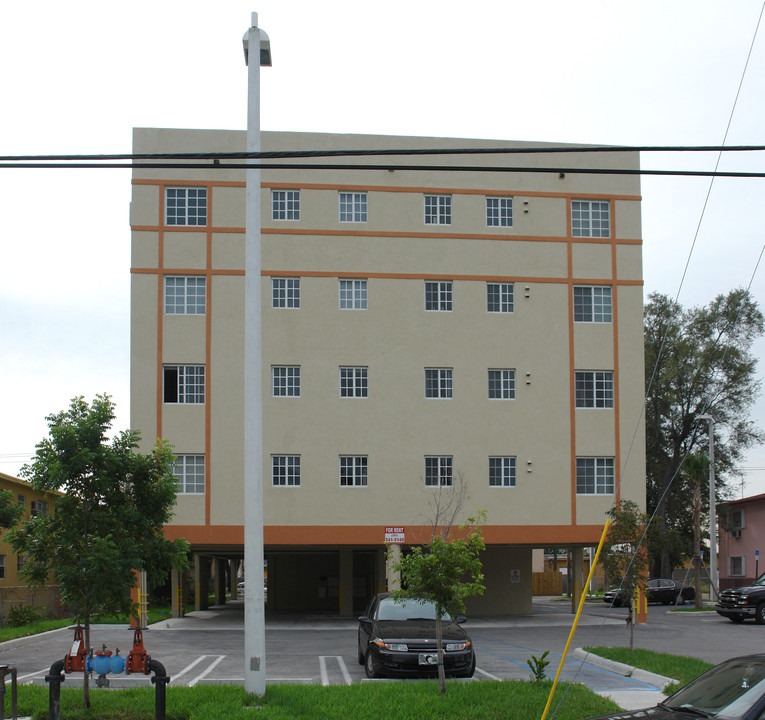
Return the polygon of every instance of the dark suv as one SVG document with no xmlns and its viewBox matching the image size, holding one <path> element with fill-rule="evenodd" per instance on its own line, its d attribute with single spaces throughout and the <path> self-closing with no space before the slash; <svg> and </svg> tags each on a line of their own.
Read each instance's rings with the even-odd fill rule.
<svg viewBox="0 0 765 720">
<path fill-rule="evenodd" d="M 716 612 L 735 623 L 739 623 L 748 618 L 753 618 L 757 624 L 765 624 L 765 574 L 763 574 L 750 585 L 722 591 L 719 596 L 719 601 L 715 606 Z"/>
</svg>

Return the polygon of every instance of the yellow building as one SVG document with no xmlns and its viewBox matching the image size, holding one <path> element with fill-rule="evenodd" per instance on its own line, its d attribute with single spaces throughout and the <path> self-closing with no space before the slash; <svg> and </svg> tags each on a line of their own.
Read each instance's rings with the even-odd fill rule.
<svg viewBox="0 0 765 720">
<path fill-rule="evenodd" d="M 262 171 L 262 305 L 264 536 L 268 575 L 267 609 L 357 613 L 371 594 L 393 580 L 385 563 L 386 541 L 396 552 L 424 540 L 435 494 L 466 489 L 465 511 L 487 510 L 484 596 L 470 601 L 471 614 L 530 612 L 533 548 L 570 546 L 581 564 L 581 547 L 597 544 L 607 511 L 619 496 L 644 504 L 643 357 L 640 189 L 638 175 L 579 173 L 594 168 L 637 169 L 637 152 L 570 152 L 574 146 L 545 144 L 552 154 L 417 156 L 384 160 L 431 168 L 421 170 L 287 169 Z M 243 551 L 243 423 L 245 172 L 211 165 L 206 169 L 135 169 L 132 184 L 131 427 L 140 430 L 147 447 L 159 435 L 174 443 L 180 495 L 168 536 L 186 536 L 195 552 L 198 583 L 205 584 L 210 560 L 239 562 Z M 264 132 L 262 150 L 522 148 L 541 144 L 458 139 Z M 245 151 L 246 133 L 235 131 L 135 129 L 134 153 Z M 481 172 L 496 165 L 528 168 L 527 172 Z M 477 168 L 463 173 L 440 168 L 455 164 Z M 541 168 L 565 168 L 565 172 L 533 172 Z"/>
<path fill-rule="evenodd" d="M 24 558 L 16 554 L 5 538 L 5 531 L 0 538 L 0 616 L 5 617 L 12 605 L 29 605 L 43 612 L 56 612 L 58 608 L 58 588 L 53 584 L 32 591 L 28 589 L 25 581 L 19 577 L 19 571 L 23 564 Z M 56 494 L 38 492 L 27 482 L 16 477 L 0 472 L 0 490 L 9 490 L 24 509 L 21 521 L 25 521 L 36 515 L 46 515 L 53 510 Z"/>
</svg>

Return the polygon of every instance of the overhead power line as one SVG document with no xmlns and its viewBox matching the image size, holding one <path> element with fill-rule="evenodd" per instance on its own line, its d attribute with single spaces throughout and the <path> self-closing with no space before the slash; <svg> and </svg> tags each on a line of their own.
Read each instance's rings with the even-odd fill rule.
<svg viewBox="0 0 765 720">
<path fill-rule="evenodd" d="M 189 162 L 185 163 L 152 162 L 102 163 L 0 163 L 0 168 L 55 169 L 176 169 L 237 170 L 259 169 L 266 170 L 350 170 L 367 171 L 382 170 L 397 171 L 508 173 L 549 173 L 563 175 L 574 174 L 708 177 L 751 178 L 765 178 L 765 172 L 708 171 L 692 170 L 659 170 L 615 168 L 477 166 L 407 165 L 371 165 L 304 163 L 271 163 L 267 164 L 231 163 L 216 162 L 210 163 Z"/>
<path fill-rule="evenodd" d="M 277 151 L 253 153 L 245 152 L 155 153 L 77 155 L 32 155 L 0 156 L 0 168 L 55 169 L 63 168 L 76 169 L 209 169 L 242 170 L 254 169 L 275 170 L 329 170 L 451 172 L 586 174 L 753 178 L 765 177 L 765 172 L 739 172 L 712 170 L 660 170 L 629 168 L 592 168 L 552 166 L 543 167 L 511 166 L 372 164 L 356 164 L 248 162 L 254 160 L 281 160 L 347 157 L 380 157 L 484 155 L 578 154 L 640 152 L 648 153 L 751 152 L 765 151 L 765 145 L 704 146 L 627 146 L 535 147 L 367 149 Z"/>
<path fill-rule="evenodd" d="M 15 155 L 0 156 L 0 162 L 84 161 L 139 160 L 220 159 L 271 159 L 294 158 L 332 157 L 399 156 L 537 154 L 561 154 L 645 152 L 750 152 L 765 151 L 765 145 L 739 145 L 735 146 L 713 145 L 687 146 L 571 146 L 533 146 L 453 148 L 350 149 L 243 152 L 197 152 L 163 153 L 101 154 Z"/>
</svg>

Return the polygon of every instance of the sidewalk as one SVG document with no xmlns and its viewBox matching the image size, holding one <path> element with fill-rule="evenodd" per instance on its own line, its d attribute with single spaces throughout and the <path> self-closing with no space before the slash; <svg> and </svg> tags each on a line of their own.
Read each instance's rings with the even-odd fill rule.
<svg viewBox="0 0 765 720">
<path fill-rule="evenodd" d="M 599 694 L 612 700 L 625 710 L 633 710 L 653 706 L 663 701 L 667 696 L 661 691 L 665 686 L 677 680 L 669 678 L 622 663 L 610 660 L 588 652 L 581 648 L 576 648 L 571 654 L 572 658 L 582 662 L 625 677 L 629 677 L 650 687 L 657 688 L 653 691 L 648 689 L 637 691 L 632 690 L 598 691 Z"/>
</svg>

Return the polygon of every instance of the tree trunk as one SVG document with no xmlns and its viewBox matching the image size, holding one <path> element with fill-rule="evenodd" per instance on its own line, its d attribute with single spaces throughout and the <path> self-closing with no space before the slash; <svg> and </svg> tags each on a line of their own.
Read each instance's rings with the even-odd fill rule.
<svg viewBox="0 0 765 720">
<path fill-rule="evenodd" d="M 436 629 L 437 651 L 437 663 L 439 683 L 439 688 L 442 695 L 446 693 L 443 643 L 441 609 L 437 604 L 436 609 Z"/>
<path fill-rule="evenodd" d="M 89 682 L 89 674 L 83 670 L 83 696 L 84 708 L 89 709 L 90 707 Z M 85 617 L 84 630 L 85 646 L 87 654 L 90 654 L 91 649 L 90 638 L 90 630 L 89 615 Z"/>
</svg>

